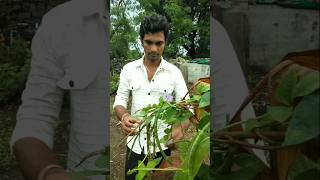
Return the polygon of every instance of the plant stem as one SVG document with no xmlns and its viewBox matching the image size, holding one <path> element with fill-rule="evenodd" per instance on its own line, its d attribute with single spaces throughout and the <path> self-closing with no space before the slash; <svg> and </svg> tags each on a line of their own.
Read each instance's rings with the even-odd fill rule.
<svg viewBox="0 0 320 180">
<path fill-rule="evenodd" d="M 283 148 L 285 147 L 279 146 L 264 146 L 252 144 L 242 141 L 233 139 L 227 139 L 229 140 L 223 139 L 211 138 L 212 141 L 217 142 L 232 144 L 234 144 L 247 147 L 258 149 L 265 150 L 274 150 Z"/>
</svg>

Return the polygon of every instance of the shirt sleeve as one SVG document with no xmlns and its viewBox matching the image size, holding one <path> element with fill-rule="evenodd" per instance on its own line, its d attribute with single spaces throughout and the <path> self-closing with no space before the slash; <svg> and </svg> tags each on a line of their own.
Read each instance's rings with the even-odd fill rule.
<svg viewBox="0 0 320 180">
<path fill-rule="evenodd" d="M 125 65 L 120 74 L 120 77 L 118 89 L 115 97 L 115 101 L 113 106 L 113 110 L 116 106 L 120 105 L 126 108 L 127 108 L 127 106 L 129 95 L 129 82 L 130 82 L 128 77 L 129 74 L 127 66 L 126 67 Z"/>
<path fill-rule="evenodd" d="M 22 95 L 22 103 L 18 110 L 16 118 L 17 119 L 15 128 L 12 135 L 10 143 L 11 148 L 17 140 L 26 137 L 33 137 L 42 141 L 51 148 L 53 147 L 54 130 L 56 126 L 60 111 L 63 97 L 63 90 L 58 88 L 56 85 L 57 81 L 62 78 L 63 74 L 62 67 L 58 65 L 57 60 L 54 54 L 54 48 L 52 42 L 52 37 L 49 33 L 55 31 L 49 25 L 45 18 L 37 31 L 32 41 L 32 48 L 31 46 L 32 55 L 31 66 L 25 88 Z"/>
<path fill-rule="evenodd" d="M 220 23 L 213 19 L 212 18 L 213 34 L 215 34 L 214 41 L 212 49 L 214 50 L 212 54 L 213 59 L 211 62 L 211 77 L 213 78 L 211 87 L 212 88 L 211 105 L 212 118 L 211 129 L 214 131 L 218 130 L 222 128 L 226 125 L 227 121 L 231 119 L 234 115 L 237 110 L 240 106 L 242 102 L 248 94 L 248 89 L 245 78 L 243 73 L 235 51 L 227 33 L 224 28 Z M 253 108 L 250 103 L 242 113 L 243 120 L 246 120 L 251 117 L 255 117 Z M 213 36 L 211 36 L 212 40 L 213 43 Z"/>
</svg>

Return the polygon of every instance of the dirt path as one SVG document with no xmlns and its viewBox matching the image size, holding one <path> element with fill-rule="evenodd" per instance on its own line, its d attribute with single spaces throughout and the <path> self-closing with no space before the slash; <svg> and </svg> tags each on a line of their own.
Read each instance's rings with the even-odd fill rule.
<svg viewBox="0 0 320 180">
<path fill-rule="evenodd" d="M 116 126 L 119 121 L 116 117 L 112 109 L 112 107 L 114 100 L 114 96 L 112 96 L 110 100 L 110 125 L 109 123 L 110 129 L 110 143 L 111 147 L 110 150 L 111 154 L 110 171 L 111 169 L 110 179 L 115 180 L 123 180 L 124 178 L 124 169 L 126 152 L 126 148 L 125 141 L 118 146 L 117 146 L 119 143 L 124 137 L 120 126 Z"/>
</svg>

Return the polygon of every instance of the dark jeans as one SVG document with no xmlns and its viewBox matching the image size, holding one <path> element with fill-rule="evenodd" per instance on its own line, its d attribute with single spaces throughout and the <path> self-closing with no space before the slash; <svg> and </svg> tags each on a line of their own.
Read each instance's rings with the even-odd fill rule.
<svg viewBox="0 0 320 180">
<path fill-rule="evenodd" d="M 126 160 L 125 169 L 125 180 L 135 180 L 135 175 L 136 177 L 137 172 L 134 173 L 130 175 L 127 175 L 128 170 L 132 169 L 138 166 L 138 160 L 142 161 L 144 159 L 145 155 L 146 154 L 137 154 L 132 151 L 131 152 L 129 159 L 128 158 L 128 157 L 130 150 L 127 146 Z M 171 153 L 170 149 L 163 150 L 168 157 L 169 155 L 170 157 Z M 161 153 L 159 151 L 156 155 L 156 158 L 161 157 L 162 157 Z M 161 161 L 156 167 L 157 168 L 159 167 L 163 159 Z M 146 165 L 147 161 L 147 159 L 145 162 Z"/>
</svg>

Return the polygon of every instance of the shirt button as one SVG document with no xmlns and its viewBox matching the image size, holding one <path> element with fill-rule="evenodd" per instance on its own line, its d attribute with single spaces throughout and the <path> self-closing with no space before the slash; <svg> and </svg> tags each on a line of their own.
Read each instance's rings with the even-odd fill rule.
<svg viewBox="0 0 320 180">
<path fill-rule="evenodd" d="M 152 82 L 154 82 L 154 79 L 152 79 Z"/>
<path fill-rule="evenodd" d="M 133 89 L 133 87 L 130 88 Z"/>
<path fill-rule="evenodd" d="M 163 91 L 166 92 L 166 90 Z"/>
<path fill-rule="evenodd" d="M 72 87 L 74 87 L 74 81 L 70 80 L 69 82 L 69 86 Z"/>
<path fill-rule="evenodd" d="M 147 94 L 150 95 L 150 93 Z"/>
<path fill-rule="evenodd" d="M 146 140 L 146 138 L 143 139 Z"/>
</svg>

